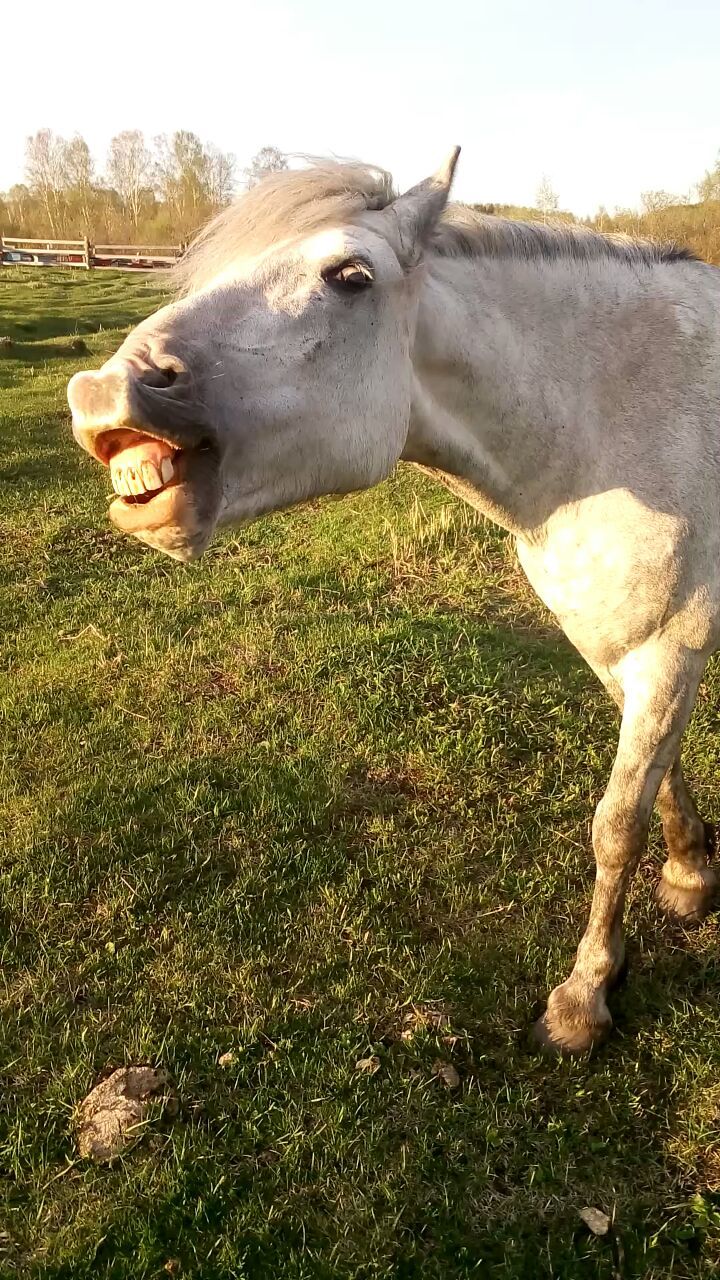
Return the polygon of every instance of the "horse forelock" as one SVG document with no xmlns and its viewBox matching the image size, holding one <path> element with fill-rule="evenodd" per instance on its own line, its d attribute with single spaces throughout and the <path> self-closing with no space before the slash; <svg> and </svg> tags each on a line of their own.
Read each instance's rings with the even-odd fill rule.
<svg viewBox="0 0 720 1280">
<path fill-rule="evenodd" d="M 310 167 L 271 173 L 210 221 L 191 245 L 185 257 L 172 272 L 181 293 L 196 292 L 240 258 L 253 256 L 276 244 L 309 234 L 331 224 L 342 225 L 350 222 L 362 212 L 383 209 L 396 197 L 390 174 L 380 168 L 352 161 L 320 161 L 312 162 Z"/>
</svg>

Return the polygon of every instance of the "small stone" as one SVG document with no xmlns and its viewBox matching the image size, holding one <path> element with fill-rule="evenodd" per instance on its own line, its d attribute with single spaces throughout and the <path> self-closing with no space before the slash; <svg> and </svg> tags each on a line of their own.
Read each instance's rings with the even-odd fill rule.
<svg viewBox="0 0 720 1280">
<path fill-rule="evenodd" d="M 453 1089 L 458 1088 L 460 1084 L 460 1078 L 456 1069 L 452 1064 L 437 1060 L 433 1065 L 433 1072 L 448 1088 Z"/>
<path fill-rule="evenodd" d="M 236 1060 L 236 1054 L 232 1051 L 227 1051 L 218 1057 L 218 1065 L 224 1068 L 232 1066 Z"/>
<path fill-rule="evenodd" d="M 603 1236 L 607 1234 L 611 1225 L 611 1220 L 609 1216 L 597 1208 L 585 1206 L 579 1210 L 579 1216 L 591 1232 L 596 1236 Z"/>
<path fill-rule="evenodd" d="M 380 1059 L 376 1054 L 372 1056 L 358 1060 L 355 1065 L 356 1071 L 372 1075 L 376 1073 L 380 1068 Z"/>
</svg>

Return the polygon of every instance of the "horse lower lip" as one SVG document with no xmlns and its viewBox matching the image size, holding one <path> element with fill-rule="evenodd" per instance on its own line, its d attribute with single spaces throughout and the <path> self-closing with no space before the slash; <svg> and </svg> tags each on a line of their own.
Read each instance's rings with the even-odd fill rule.
<svg viewBox="0 0 720 1280">
<path fill-rule="evenodd" d="M 220 500 L 219 467 L 216 455 L 203 450 L 181 451 L 175 455 L 173 477 L 161 488 L 142 494 L 127 492 L 115 497 L 108 509 L 109 520 L 120 532 L 132 536 L 177 560 L 186 562 L 201 555 L 209 542 L 216 524 Z"/>
</svg>

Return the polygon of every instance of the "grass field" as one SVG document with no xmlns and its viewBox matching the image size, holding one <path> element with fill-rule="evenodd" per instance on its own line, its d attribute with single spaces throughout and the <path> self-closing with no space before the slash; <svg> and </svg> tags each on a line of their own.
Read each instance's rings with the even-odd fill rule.
<svg viewBox="0 0 720 1280">
<path fill-rule="evenodd" d="M 567 974 L 592 892 L 589 818 L 613 759 L 615 718 L 600 689 L 530 595 L 505 537 L 410 471 L 401 470 L 375 492 L 279 515 L 219 539 L 201 562 L 183 568 L 116 534 L 106 522 L 107 478 L 71 441 L 63 389 L 71 372 L 102 360 L 160 297 L 151 278 L 3 270 L 0 280 L 0 333 L 14 340 L 0 355 L 0 950 L 0 1276 L 60 1280 L 198 1277 L 202 1280 L 447 1280 L 454 1277 L 712 1277 L 720 1264 L 720 959 L 715 921 L 689 934 L 659 918 L 651 897 L 661 855 L 657 826 L 631 895 L 628 931 L 630 979 L 613 1001 L 617 1033 L 592 1061 L 550 1063 L 528 1052 L 527 1028 L 549 988 Z M 148 1126 L 129 1153 L 106 1168 L 77 1159 L 73 1109 L 104 1072 L 131 1061 L 161 1063 L 173 1074 L 181 1110 Z M 710 670 L 686 744 L 687 771 L 706 816 L 718 799 L 720 676 Z M 596 1240 L 577 1215 L 588 1204 L 614 1216 L 614 1230 Z M 460 1085 L 446 1087 L 437 1063 L 454 1064 Z M 356 1070 L 357 1060 L 377 1055 L 375 1073 Z"/>
</svg>

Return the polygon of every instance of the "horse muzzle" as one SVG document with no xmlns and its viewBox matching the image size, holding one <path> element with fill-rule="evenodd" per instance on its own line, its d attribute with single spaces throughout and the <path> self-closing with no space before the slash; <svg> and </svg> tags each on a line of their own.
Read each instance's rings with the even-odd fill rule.
<svg viewBox="0 0 720 1280">
<path fill-rule="evenodd" d="M 67 394 L 73 417 L 73 433 L 78 444 L 109 470 L 116 497 L 109 510 L 109 518 L 119 529 L 182 562 L 197 558 L 206 549 L 216 526 L 220 503 L 220 453 L 216 434 L 194 392 L 193 379 L 181 361 L 166 354 L 161 362 L 155 357 L 151 363 L 145 350 L 137 355 L 113 357 L 100 371 L 77 373 L 70 381 Z"/>
</svg>

